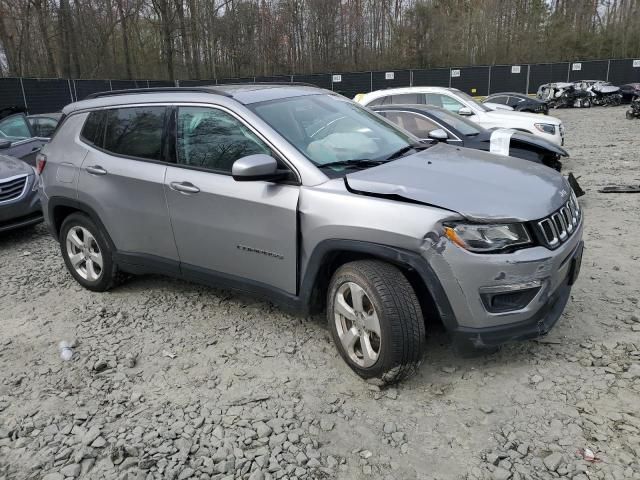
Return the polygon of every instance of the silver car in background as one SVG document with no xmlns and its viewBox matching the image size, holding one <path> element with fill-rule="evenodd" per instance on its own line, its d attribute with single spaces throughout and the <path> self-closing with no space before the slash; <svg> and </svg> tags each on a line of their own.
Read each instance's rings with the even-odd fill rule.
<svg viewBox="0 0 640 480">
<path fill-rule="evenodd" d="M 426 330 L 436 321 L 442 322 L 460 348 L 485 348 L 546 334 L 561 316 L 581 264 L 583 220 L 580 207 L 564 177 L 547 167 L 515 158 L 508 162 L 490 153 L 442 144 L 426 144 L 372 112 L 335 93 L 309 86 L 252 84 L 204 88 L 156 89 L 110 92 L 65 107 L 65 118 L 37 161 L 42 167 L 41 195 L 47 225 L 59 241 L 65 263 L 72 276 L 89 290 L 104 291 L 115 285 L 121 272 L 139 274 L 156 272 L 256 294 L 300 312 L 326 311 L 329 329 L 342 359 L 361 377 L 385 383 L 395 382 L 413 372 L 422 359 Z"/>
</svg>

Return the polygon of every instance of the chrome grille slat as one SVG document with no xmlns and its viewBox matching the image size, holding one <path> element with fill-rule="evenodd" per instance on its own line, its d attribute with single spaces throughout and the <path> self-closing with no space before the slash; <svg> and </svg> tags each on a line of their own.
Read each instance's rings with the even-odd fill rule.
<svg viewBox="0 0 640 480">
<path fill-rule="evenodd" d="M 547 217 L 537 222 L 536 226 L 541 235 L 543 242 L 549 248 L 554 249 L 569 239 L 576 230 L 580 222 L 581 214 L 579 205 L 573 194 L 568 201 L 559 209 Z"/>
<path fill-rule="evenodd" d="M 9 178 L 11 179 L 0 180 L 0 203 L 11 201 L 21 197 L 26 189 L 27 183 L 27 175 L 21 175 L 23 176 Z"/>
</svg>

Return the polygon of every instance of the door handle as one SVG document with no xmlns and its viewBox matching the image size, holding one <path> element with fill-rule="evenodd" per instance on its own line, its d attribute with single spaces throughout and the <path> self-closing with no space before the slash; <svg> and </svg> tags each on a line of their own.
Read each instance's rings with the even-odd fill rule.
<svg viewBox="0 0 640 480">
<path fill-rule="evenodd" d="M 170 187 L 174 190 L 184 193 L 188 193 L 193 194 L 200 192 L 199 188 L 189 182 L 170 182 Z"/>
<path fill-rule="evenodd" d="M 100 166 L 96 165 L 94 166 L 90 166 L 86 167 L 86 171 L 91 174 L 94 175 L 103 175 L 107 174 L 107 171 Z"/>
</svg>

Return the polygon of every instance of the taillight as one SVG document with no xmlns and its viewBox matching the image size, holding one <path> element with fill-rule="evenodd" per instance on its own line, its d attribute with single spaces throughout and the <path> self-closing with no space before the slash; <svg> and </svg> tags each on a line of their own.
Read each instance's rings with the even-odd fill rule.
<svg viewBox="0 0 640 480">
<path fill-rule="evenodd" d="M 38 153 L 36 157 L 36 171 L 38 175 L 42 174 L 43 171 L 46 165 L 47 159 L 46 155 L 42 153 Z"/>
</svg>

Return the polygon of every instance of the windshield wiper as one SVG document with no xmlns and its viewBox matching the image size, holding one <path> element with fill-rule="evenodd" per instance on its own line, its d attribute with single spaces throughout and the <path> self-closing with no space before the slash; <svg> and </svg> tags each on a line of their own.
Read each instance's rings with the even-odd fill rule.
<svg viewBox="0 0 640 480">
<path fill-rule="evenodd" d="M 423 150 L 432 146 L 432 144 L 413 144 L 406 146 L 393 153 L 386 158 L 386 162 L 400 157 L 412 150 L 418 151 Z"/>
<path fill-rule="evenodd" d="M 344 160 L 336 161 L 318 165 L 319 168 L 330 167 L 343 167 L 347 168 L 354 167 L 362 167 L 367 168 L 377 166 L 386 163 L 387 160 L 358 159 L 350 159 Z"/>
</svg>

